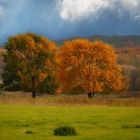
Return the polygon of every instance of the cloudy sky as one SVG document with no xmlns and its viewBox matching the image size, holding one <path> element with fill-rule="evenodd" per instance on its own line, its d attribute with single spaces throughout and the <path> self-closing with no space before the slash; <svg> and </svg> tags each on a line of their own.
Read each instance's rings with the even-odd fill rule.
<svg viewBox="0 0 140 140">
<path fill-rule="evenodd" d="M 53 40 L 78 36 L 88 36 L 97 34 L 108 35 L 140 35 L 140 0 L 0 0 L 0 44 L 6 41 L 7 37 L 19 33 L 30 32 L 34 32 L 38 34 L 43 35 Z"/>
</svg>

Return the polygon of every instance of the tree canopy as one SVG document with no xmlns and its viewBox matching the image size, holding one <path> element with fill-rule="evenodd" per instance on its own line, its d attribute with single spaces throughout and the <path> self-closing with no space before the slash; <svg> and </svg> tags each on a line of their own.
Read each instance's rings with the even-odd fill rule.
<svg viewBox="0 0 140 140">
<path fill-rule="evenodd" d="M 32 96 L 35 97 L 35 94 L 38 89 L 43 82 L 54 74 L 55 67 L 54 62 L 55 64 L 55 60 L 54 60 L 56 48 L 55 43 L 50 41 L 44 37 L 36 35 L 32 33 L 27 33 L 25 34 L 17 35 L 9 38 L 6 44 L 5 43 L 5 47 L 7 51 L 4 58 L 5 58 L 5 62 L 6 66 L 5 68 L 5 72 L 4 76 L 7 72 L 13 73 L 15 76 L 16 77 L 22 81 L 24 86 L 32 91 Z M 13 68 L 12 72 L 8 71 Z"/>
<path fill-rule="evenodd" d="M 99 92 L 107 93 L 111 91 L 117 91 L 122 89 L 123 83 L 123 78 L 121 74 L 121 68 L 117 63 L 117 57 L 112 46 L 109 45 L 99 41 L 92 42 L 88 40 L 84 39 L 76 39 L 76 40 L 64 42 L 64 47 L 63 45 L 60 49 L 57 56 L 58 70 L 58 78 L 61 83 L 62 88 L 63 90 L 67 90 L 78 86 L 80 86 L 90 95 Z"/>
</svg>

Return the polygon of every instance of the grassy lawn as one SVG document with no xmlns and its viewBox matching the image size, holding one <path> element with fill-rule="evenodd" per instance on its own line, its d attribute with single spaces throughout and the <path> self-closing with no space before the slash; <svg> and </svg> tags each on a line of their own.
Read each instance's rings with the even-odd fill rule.
<svg viewBox="0 0 140 140">
<path fill-rule="evenodd" d="M 103 140 L 140 140 L 140 107 L 117 107 L 111 106 L 113 107 L 103 106 L 84 106 L 86 105 L 78 106 L 69 106 L 71 105 L 63 106 L 41 106 L 23 105 L 1 104 L 0 107 L 0 140 Z M 78 136 L 69 136 L 63 137 L 53 136 L 53 129 L 59 126 L 64 126 L 62 125 L 67 125 L 72 126 L 79 132 Z M 25 131 L 31 131 L 33 134 L 26 134 Z"/>
</svg>

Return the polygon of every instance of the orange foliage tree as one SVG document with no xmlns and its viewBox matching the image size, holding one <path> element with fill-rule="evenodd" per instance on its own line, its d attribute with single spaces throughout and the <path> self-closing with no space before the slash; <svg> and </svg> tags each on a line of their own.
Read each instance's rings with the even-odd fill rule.
<svg viewBox="0 0 140 140">
<path fill-rule="evenodd" d="M 69 41 L 65 42 L 63 47 L 61 47 L 59 52 L 57 56 L 58 70 L 58 78 L 61 83 L 62 89 L 63 91 L 66 90 L 79 86 L 81 86 L 85 91 L 88 95 L 90 97 L 96 93 L 101 92 L 105 93 L 109 93 L 113 91 L 117 91 L 122 89 L 123 87 L 123 78 L 121 74 L 121 68 L 117 63 L 117 58 L 113 48 L 111 46 L 100 41 L 91 42 L 91 41 L 84 39 L 75 39 L 77 40 Z"/>
<path fill-rule="evenodd" d="M 16 71 L 17 73 L 24 85 L 26 87 L 32 91 L 32 97 L 34 97 L 36 96 L 36 92 L 40 85 L 49 75 L 53 73 L 55 68 L 54 64 L 55 62 L 54 58 L 56 49 L 55 44 L 56 43 L 51 42 L 47 39 L 41 36 L 36 35 L 32 33 L 27 33 L 25 34 L 18 35 L 9 38 L 7 43 L 6 43 L 5 47 L 7 51 L 7 58 L 9 63 L 13 63 L 13 61 L 12 62 L 9 60 L 14 60 L 17 63 L 12 66 L 16 65 L 15 66 L 17 67 Z"/>
</svg>

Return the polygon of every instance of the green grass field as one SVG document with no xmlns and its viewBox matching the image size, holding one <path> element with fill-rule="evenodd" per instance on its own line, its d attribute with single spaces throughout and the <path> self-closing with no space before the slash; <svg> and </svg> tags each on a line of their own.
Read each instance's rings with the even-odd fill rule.
<svg viewBox="0 0 140 140">
<path fill-rule="evenodd" d="M 62 106 L 43 106 L 23 105 L 1 104 L 0 107 L 0 140 L 140 140 L 140 107 L 117 107 L 111 106 L 113 107 L 105 106 L 84 106 L 86 105 L 78 106 L 72 106 L 68 105 Z M 76 136 L 53 136 L 53 132 L 54 128 L 65 125 L 72 126 L 80 133 Z M 31 131 L 31 134 L 26 134 L 25 131 Z"/>
</svg>

